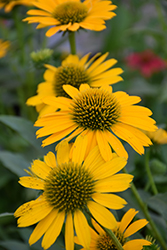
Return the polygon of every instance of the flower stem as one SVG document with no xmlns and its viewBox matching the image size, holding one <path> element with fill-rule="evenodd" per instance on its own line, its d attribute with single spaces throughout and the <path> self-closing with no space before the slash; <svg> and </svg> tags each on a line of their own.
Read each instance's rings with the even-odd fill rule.
<svg viewBox="0 0 167 250">
<path fill-rule="evenodd" d="M 19 45 L 20 53 L 20 63 L 24 65 L 25 63 L 25 57 L 24 44 L 25 46 L 24 39 L 23 24 L 21 20 L 20 21 L 19 11 L 18 13 L 18 9 L 16 6 L 13 10 L 13 16 L 14 22 L 16 29 L 17 33 L 17 37 Z"/>
<path fill-rule="evenodd" d="M 150 225 L 153 232 L 154 236 L 159 242 L 164 250 L 167 250 L 167 246 L 164 240 L 161 235 L 157 229 L 157 228 L 149 213 L 147 205 L 143 202 L 134 184 L 132 182 L 131 187 L 132 193 L 133 193 L 140 207 L 144 214 L 146 219 L 149 221 L 149 225 Z M 123 170 L 123 172 L 128 173 L 125 167 Z"/>
<path fill-rule="evenodd" d="M 92 220 L 95 220 L 98 225 L 102 228 L 103 228 L 104 231 L 109 235 L 112 240 L 114 244 L 117 249 L 118 250 L 123 250 L 123 248 L 117 237 L 115 235 L 111 230 L 104 227 L 100 224 L 99 223 L 93 216 L 89 211 L 90 210 L 86 209 L 86 213 L 92 218 L 94 219 Z"/>
<path fill-rule="evenodd" d="M 108 229 L 103 227 L 103 230 L 109 235 L 113 242 L 115 246 L 118 250 L 123 250 L 123 248 L 121 244 L 118 239 L 112 231 L 113 230 Z"/>
<path fill-rule="evenodd" d="M 76 47 L 75 36 L 75 32 L 69 31 L 69 42 L 70 44 L 71 54 L 74 54 L 75 56 L 76 52 Z"/>
<path fill-rule="evenodd" d="M 152 190 L 154 195 L 158 194 L 158 191 L 154 182 L 154 180 L 150 169 L 149 162 L 150 154 L 150 150 L 147 150 L 145 156 L 145 165 L 146 169 L 150 184 L 151 184 Z"/>
</svg>

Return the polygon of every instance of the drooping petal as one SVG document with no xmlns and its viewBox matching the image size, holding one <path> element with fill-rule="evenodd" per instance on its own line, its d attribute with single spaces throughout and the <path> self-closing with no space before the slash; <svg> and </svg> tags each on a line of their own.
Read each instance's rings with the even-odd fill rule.
<svg viewBox="0 0 167 250">
<path fill-rule="evenodd" d="M 130 236 L 142 228 L 149 223 L 148 222 L 146 219 L 141 219 L 139 220 L 138 220 L 134 222 L 130 225 L 129 226 L 126 230 L 124 234 L 124 235 L 126 238 Z"/>
<path fill-rule="evenodd" d="M 107 228 L 112 229 L 116 227 L 117 223 L 115 218 L 111 212 L 101 205 L 95 202 L 91 201 L 89 201 L 89 203 L 87 205 L 91 213 L 96 220 L 103 226 Z"/>
<path fill-rule="evenodd" d="M 138 250 L 142 250 L 143 248 L 143 246 L 148 246 L 152 244 L 152 243 L 144 239 L 133 239 L 135 240 L 131 240 L 125 243 L 123 247 L 124 250 L 129 250 L 133 249 Z"/>
<path fill-rule="evenodd" d="M 133 219 L 134 217 L 134 216 L 139 212 L 134 209 L 129 209 L 124 215 L 121 220 L 121 222 L 119 228 L 122 233 L 123 233 Z"/>
<path fill-rule="evenodd" d="M 91 238 L 89 226 L 87 221 L 83 213 L 79 210 L 77 210 L 76 212 L 75 210 L 74 216 L 74 220 L 75 230 L 78 238 L 82 246 L 84 246 L 84 248 L 89 249 L 90 245 Z"/>
<path fill-rule="evenodd" d="M 72 215 L 73 214 L 69 213 L 67 215 L 65 226 L 65 242 L 66 250 L 73 250 L 74 248 L 74 235 L 73 220 Z"/>
<path fill-rule="evenodd" d="M 75 141 L 73 151 L 72 157 L 72 161 L 77 164 L 80 165 L 83 161 L 84 160 L 87 147 L 87 145 L 88 141 L 87 136 L 85 136 L 79 135 Z"/>
<path fill-rule="evenodd" d="M 57 216 L 58 210 L 53 209 L 46 217 L 39 222 L 35 228 L 30 236 L 29 240 L 29 244 L 31 245 L 38 241 L 42 236 L 48 229 Z"/>
<path fill-rule="evenodd" d="M 60 233 L 62 228 L 65 217 L 65 212 L 59 212 L 56 217 L 54 221 L 53 221 L 51 225 L 46 232 L 43 238 L 42 243 L 42 247 L 45 249 L 49 248 L 56 240 Z"/>
<path fill-rule="evenodd" d="M 114 194 L 106 194 L 94 193 L 92 196 L 93 199 L 98 203 L 102 205 L 111 209 L 120 209 L 124 207 L 127 203 L 124 199 Z"/>
</svg>

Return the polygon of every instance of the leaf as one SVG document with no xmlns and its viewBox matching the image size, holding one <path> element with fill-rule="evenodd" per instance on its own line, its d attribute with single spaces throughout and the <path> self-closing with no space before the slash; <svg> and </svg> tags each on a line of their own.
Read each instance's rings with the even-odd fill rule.
<svg viewBox="0 0 167 250">
<path fill-rule="evenodd" d="M 149 207 L 153 209 L 155 211 L 163 216 L 166 221 L 167 221 L 167 191 L 166 193 L 160 194 L 158 194 L 148 199 L 147 203 Z"/>
<path fill-rule="evenodd" d="M 3 247 L 8 250 L 17 250 L 15 249 L 20 250 L 30 250 L 31 248 L 24 243 L 22 243 L 17 241 L 11 240 L 7 240 L 9 241 L 0 241 L 0 246 Z"/>
<path fill-rule="evenodd" d="M 25 169 L 27 169 L 30 165 L 30 163 L 20 154 L 16 153 L 12 153 L 8 151 L 1 151 L 0 154 L 0 160 L 3 164 L 5 167 L 18 176 L 25 176 L 26 174 L 24 170 Z"/>
<path fill-rule="evenodd" d="M 2 115 L 0 117 L 0 122 L 8 126 L 12 129 L 18 133 L 28 142 L 39 151 L 43 151 L 42 147 L 41 149 L 41 144 L 40 140 L 37 140 L 35 134 L 36 130 L 34 126 L 33 128 L 33 123 L 23 118 L 14 116 Z"/>
</svg>

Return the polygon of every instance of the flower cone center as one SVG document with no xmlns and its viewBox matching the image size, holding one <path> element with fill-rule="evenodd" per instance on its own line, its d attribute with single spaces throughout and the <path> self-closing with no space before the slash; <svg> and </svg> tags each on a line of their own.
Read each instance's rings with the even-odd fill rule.
<svg viewBox="0 0 167 250">
<path fill-rule="evenodd" d="M 112 125 L 116 123 L 120 115 L 120 106 L 115 97 L 110 93 L 102 89 L 89 89 L 86 91 L 82 92 L 80 96 L 74 100 L 74 102 L 71 115 L 72 116 L 72 120 L 80 127 L 85 128 L 83 129 L 99 130 L 103 131 L 105 130 L 109 130 Z"/>
<path fill-rule="evenodd" d="M 45 185 L 44 191 L 47 200 L 49 204 L 60 211 L 73 212 L 77 209 L 84 209 L 87 203 L 90 199 L 94 191 L 94 182 L 92 177 L 89 171 L 85 169 L 84 165 L 76 165 L 73 163 L 65 163 L 53 169 L 50 173 L 46 180 Z"/>
<path fill-rule="evenodd" d="M 79 89 L 80 85 L 83 84 L 87 83 L 88 84 L 90 83 L 90 79 L 84 68 L 79 67 L 73 64 L 69 64 L 69 65 L 59 67 L 56 72 L 55 75 L 55 82 L 54 89 L 55 87 L 56 96 L 60 96 L 69 97 L 67 93 L 64 91 L 63 86 L 64 85 L 68 84 L 73 86 Z"/>
<path fill-rule="evenodd" d="M 100 250 L 117 250 L 117 248 L 113 242 L 109 235 L 105 234 L 103 235 L 101 235 L 98 240 L 97 243 L 97 249 Z M 115 229 L 117 230 L 113 230 L 114 233 L 117 238 L 121 244 L 123 246 L 125 242 L 125 240 L 124 235 L 118 230 L 120 229 Z"/>
<path fill-rule="evenodd" d="M 80 2 L 69 1 L 58 5 L 54 11 L 53 14 L 54 18 L 55 18 L 59 21 L 61 25 L 63 25 L 67 24 L 71 22 L 72 24 L 75 23 L 79 23 L 81 22 L 87 17 L 88 11 L 87 7 L 84 4 Z"/>
</svg>

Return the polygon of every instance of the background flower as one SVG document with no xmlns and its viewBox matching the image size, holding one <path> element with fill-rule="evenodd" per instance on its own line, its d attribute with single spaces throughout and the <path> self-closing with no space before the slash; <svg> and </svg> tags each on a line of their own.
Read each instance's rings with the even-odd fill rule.
<svg viewBox="0 0 167 250">
<path fill-rule="evenodd" d="M 14 6 L 19 5 L 32 6 L 32 2 L 34 1 L 28 0 L 0 0 L 0 9 L 3 8 L 4 8 L 5 12 L 10 12 L 13 8 Z"/>
<path fill-rule="evenodd" d="M 134 209 L 129 209 L 124 215 L 120 222 L 117 222 L 117 226 L 113 229 L 112 230 L 120 242 L 123 247 L 124 250 L 142 250 L 144 246 L 148 246 L 152 244 L 148 240 L 142 239 L 134 239 L 130 240 L 128 237 L 132 235 L 149 223 L 144 219 L 141 219 L 136 221 L 132 223 L 131 222 L 136 214 L 139 213 Z M 104 249 L 108 250 L 112 249 L 113 250 L 117 250 L 109 235 L 93 220 L 92 221 L 93 225 L 95 229 L 90 228 L 91 232 L 91 239 L 90 250 L 102 250 Z M 80 245 L 82 245 L 76 237 L 75 242 Z"/>
<path fill-rule="evenodd" d="M 133 69 L 139 70 L 142 75 L 146 77 L 150 77 L 155 73 L 157 73 L 167 68 L 167 63 L 161 58 L 152 51 L 151 50 L 147 50 L 142 52 L 137 52 L 133 53 L 126 57 L 126 62 L 129 67 Z"/>
<path fill-rule="evenodd" d="M 38 0 L 34 5 L 40 9 L 38 10 L 30 10 L 26 13 L 32 16 L 25 18 L 24 21 L 28 21 L 30 23 L 40 23 L 36 28 L 41 28 L 49 26 L 53 26 L 47 31 L 46 36 L 51 36 L 60 31 L 64 31 L 68 30 L 71 31 L 75 31 L 80 28 L 93 30 L 100 31 L 106 28 L 104 20 L 110 19 L 116 15 L 113 11 L 117 7 L 113 5 L 111 1 L 101 1 L 97 0 L 91 1 L 87 0 L 83 1 L 83 2 L 79 0 L 71 1 L 60 0 L 59 2 L 48 0 L 47 3 L 43 3 L 43 0 Z"/>
<path fill-rule="evenodd" d="M 41 115 L 56 111 L 55 107 L 44 104 L 42 100 L 44 97 L 51 96 L 60 96 L 69 97 L 69 95 L 64 91 L 63 86 L 68 84 L 73 86 L 79 89 L 81 84 L 87 84 L 92 87 L 99 87 L 106 84 L 110 85 L 123 80 L 121 76 L 118 76 L 124 71 L 120 68 L 115 68 L 109 69 L 118 62 L 114 58 L 105 61 L 106 58 L 108 54 L 108 52 L 101 56 L 100 53 L 97 54 L 90 59 L 89 58 L 90 53 L 79 59 L 78 55 L 69 55 L 66 59 L 62 61 L 62 65 L 59 67 L 55 67 L 51 65 L 46 65 L 47 69 L 44 74 L 45 82 L 39 83 L 37 91 L 37 95 L 29 98 L 27 101 L 27 105 L 36 106 L 37 111 L 41 113 L 39 114 Z"/>
<path fill-rule="evenodd" d="M 0 41 L 0 58 L 4 57 L 6 54 L 10 46 L 10 42 L 8 41 L 3 41 L 1 38 Z"/>
</svg>

